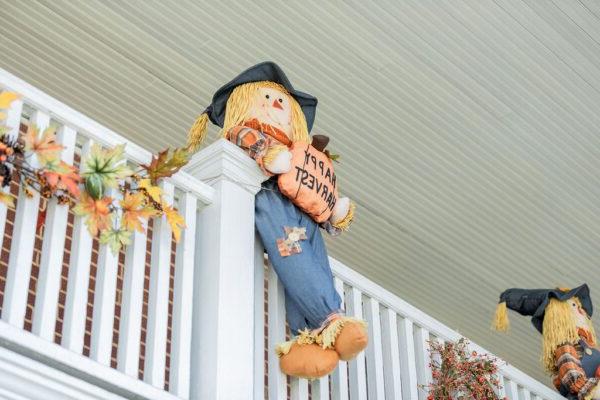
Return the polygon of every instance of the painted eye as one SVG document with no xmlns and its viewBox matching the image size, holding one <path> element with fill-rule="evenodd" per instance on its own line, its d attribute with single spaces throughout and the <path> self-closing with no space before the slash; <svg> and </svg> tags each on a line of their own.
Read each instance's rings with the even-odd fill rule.
<svg viewBox="0 0 600 400">
<path fill-rule="evenodd" d="M 268 98 L 269 100 L 270 96 L 268 94 L 265 96 L 267 100 Z"/>
<path fill-rule="evenodd" d="M 282 99 L 280 98 L 278 99 L 279 103 L 282 103 Z"/>
</svg>

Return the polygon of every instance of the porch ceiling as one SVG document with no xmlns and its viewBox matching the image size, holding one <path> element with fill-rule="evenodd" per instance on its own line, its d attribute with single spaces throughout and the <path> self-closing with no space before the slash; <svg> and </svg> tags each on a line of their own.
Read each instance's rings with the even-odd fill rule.
<svg viewBox="0 0 600 400">
<path fill-rule="evenodd" d="M 320 100 L 314 132 L 332 135 L 331 150 L 342 155 L 339 176 L 343 191 L 358 203 L 358 215 L 350 233 L 329 242 L 332 255 L 536 378 L 548 383 L 539 368 L 540 339 L 526 319 L 512 314 L 513 334 L 506 336 L 490 332 L 490 318 L 501 290 L 514 286 L 532 287 L 573 286 L 587 280 L 594 293 L 599 293 L 600 217 L 600 2 L 593 0 L 534 0 L 339 2 L 247 2 L 137 1 L 1 0 L 0 5 L 0 66 L 151 150 L 184 144 L 187 128 L 208 103 L 215 89 L 245 68 L 265 59 L 280 63 L 296 87 L 317 96 Z"/>
</svg>

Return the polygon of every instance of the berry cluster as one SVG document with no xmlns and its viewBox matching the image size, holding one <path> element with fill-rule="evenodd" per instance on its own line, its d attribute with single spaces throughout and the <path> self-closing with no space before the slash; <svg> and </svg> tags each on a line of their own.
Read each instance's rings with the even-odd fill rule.
<svg viewBox="0 0 600 400">
<path fill-rule="evenodd" d="M 487 354 L 482 355 L 468 349 L 468 341 L 464 338 L 456 342 L 439 343 L 434 341 L 430 342 L 430 352 L 433 360 L 430 364 L 432 372 L 432 382 L 425 388 L 429 392 L 427 400 L 460 400 L 464 399 L 485 400 L 500 400 L 498 395 L 500 384 L 496 376 L 498 370 L 497 359 Z"/>
</svg>

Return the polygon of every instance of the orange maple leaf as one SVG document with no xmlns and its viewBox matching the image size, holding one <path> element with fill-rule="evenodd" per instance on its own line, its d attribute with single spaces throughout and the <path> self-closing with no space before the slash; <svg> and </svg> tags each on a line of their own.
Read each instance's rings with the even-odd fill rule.
<svg viewBox="0 0 600 400">
<path fill-rule="evenodd" d="M 53 189 L 57 189 L 64 190 L 71 194 L 72 196 L 77 198 L 80 194 L 79 183 L 81 182 L 81 178 L 78 173 L 75 167 L 64 162 L 65 161 L 60 161 L 58 165 L 49 167 L 48 169 L 42 171 L 42 174 L 49 186 Z"/>
<path fill-rule="evenodd" d="M 188 163 L 190 155 L 186 149 L 182 148 L 176 148 L 171 153 L 169 149 L 164 150 L 155 155 L 153 155 L 151 163 L 147 165 L 141 165 L 141 167 L 147 171 L 149 177 L 153 183 L 156 183 L 158 179 L 171 176 L 177 172 Z"/>
<path fill-rule="evenodd" d="M 139 191 L 135 193 L 127 193 L 120 202 L 123 211 L 123 215 L 121 221 L 121 225 L 125 230 L 130 231 L 136 230 L 140 232 L 144 232 L 143 222 L 142 219 L 146 220 L 151 217 L 157 215 L 157 211 L 153 208 L 147 206 L 145 195 Z"/>
<path fill-rule="evenodd" d="M 181 233 L 181 229 L 186 227 L 183 216 L 178 213 L 176 209 L 167 204 L 163 202 L 162 207 L 164 213 L 173 233 L 176 243 L 180 240 Z"/>
<path fill-rule="evenodd" d="M 78 204 L 72 209 L 75 214 L 86 218 L 85 222 L 91 235 L 93 236 L 97 236 L 99 232 L 110 228 L 112 220 L 111 210 L 110 206 L 113 200 L 111 197 L 106 197 L 96 200 L 84 192 L 79 200 Z"/>
<path fill-rule="evenodd" d="M 40 135 L 37 127 L 33 124 L 28 127 L 26 134 L 24 136 L 25 150 L 34 153 L 37 157 L 38 160 L 41 165 L 45 165 L 52 161 L 55 161 L 59 158 L 60 154 L 64 147 L 56 141 L 55 129 L 49 127 L 44 130 L 44 132 Z"/>
</svg>

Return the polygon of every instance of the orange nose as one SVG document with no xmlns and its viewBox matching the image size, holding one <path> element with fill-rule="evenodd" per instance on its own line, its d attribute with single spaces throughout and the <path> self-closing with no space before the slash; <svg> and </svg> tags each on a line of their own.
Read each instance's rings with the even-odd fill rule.
<svg viewBox="0 0 600 400">
<path fill-rule="evenodd" d="M 277 101 L 279 100 L 274 100 L 273 104 L 272 105 L 273 107 L 283 110 L 283 109 L 282 105 Z"/>
</svg>

